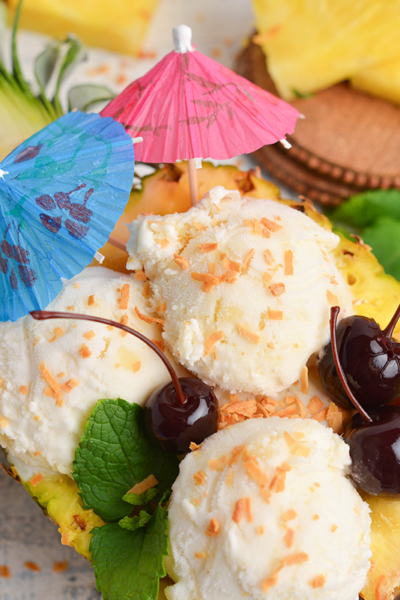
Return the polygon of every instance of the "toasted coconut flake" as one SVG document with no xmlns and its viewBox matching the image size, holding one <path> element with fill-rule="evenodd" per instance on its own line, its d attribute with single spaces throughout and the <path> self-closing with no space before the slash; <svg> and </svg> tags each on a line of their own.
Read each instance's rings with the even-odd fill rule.
<svg viewBox="0 0 400 600">
<path fill-rule="evenodd" d="M 145 282 L 142 289 L 142 296 L 146 298 L 148 298 L 150 295 L 150 286 L 149 282 Z"/>
<path fill-rule="evenodd" d="M 134 277 L 135 280 L 144 281 L 144 282 L 147 281 L 147 277 L 143 270 L 139 270 L 135 272 L 133 277 Z"/>
<path fill-rule="evenodd" d="M 283 227 L 274 221 L 272 221 L 264 217 L 264 218 L 261 219 L 261 224 L 268 230 L 272 232 L 275 232 L 281 229 L 283 229 Z"/>
<path fill-rule="evenodd" d="M 139 361 L 135 361 L 137 362 L 133 363 L 132 368 L 133 372 L 136 373 L 141 369 L 141 362 Z"/>
<path fill-rule="evenodd" d="M 263 284 L 266 287 L 268 287 L 270 283 L 271 282 L 273 277 L 270 273 L 266 272 L 264 272 L 262 276 Z"/>
<path fill-rule="evenodd" d="M 282 518 L 283 522 L 285 522 L 285 523 L 296 518 L 297 516 L 297 514 L 295 510 L 294 509 L 290 509 L 284 513 L 283 514 L 281 518 Z"/>
<path fill-rule="evenodd" d="M 320 422 L 326 419 L 328 410 L 328 408 L 324 408 L 316 413 L 316 414 L 312 416 L 312 419 L 316 420 L 319 422 Z"/>
<path fill-rule="evenodd" d="M 155 323 L 156 323 L 163 325 L 165 320 L 161 319 L 155 318 L 142 314 L 136 305 L 135 307 L 135 311 L 138 317 L 145 322 L 150 324 Z"/>
<path fill-rule="evenodd" d="M 128 307 L 129 298 L 130 294 L 130 285 L 126 283 L 122 287 L 120 291 L 120 297 L 118 301 L 119 308 L 122 310 L 126 310 Z"/>
<path fill-rule="evenodd" d="M 166 304 L 165 302 L 161 304 L 156 308 L 156 311 L 160 313 L 164 313 L 166 310 Z"/>
<path fill-rule="evenodd" d="M 286 474 L 291 468 L 287 463 L 282 463 L 282 465 L 278 466 L 276 470 L 275 474 L 269 486 L 270 490 L 274 491 L 278 493 L 283 492 L 285 488 L 285 484 Z"/>
<path fill-rule="evenodd" d="M 8 424 L 8 420 L 5 418 L 0 418 L 0 426 L 4 431 L 4 429 L 7 425 Z"/>
<path fill-rule="evenodd" d="M 214 347 L 214 345 L 224 337 L 224 333 L 221 331 L 216 331 L 205 341 L 204 346 L 204 355 L 206 356 L 211 353 Z"/>
<path fill-rule="evenodd" d="M 178 254 L 174 254 L 174 262 L 183 270 L 187 270 L 187 269 L 189 266 L 189 261 L 184 257 Z"/>
<path fill-rule="evenodd" d="M 49 342 L 53 342 L 58 338 L 65 334 L 64 333 L 63 329 L 60 327 L 56 327 L 53 331 L 53 336 L 49 341 Z"/>
<path fill-rule="evenodd" d="M 335 532 L 338 528 L 339 527 L 335 524 L 333 524 L 330 529 L 331 529 L 331 532 Z"/>
<path fill-rule="evenodd" d="M 30 483 L 32 487 L 36 487 L 43 479 L 44 478 L 42 474 L 43 473 L 39 473 L 30 479 Z"/>
<path fill-rule="evenodd" d="M 227 271 L 221 275 L 220 280 L 220 282 L 234 283 L 237 280 L 238 276 L 237 272 L 235 271 L 229 270 Z"/>
<path fill-rule="evenodd" d="M 134 485 L 127 493 L 142 494 L 146 492 L 150 489 L 154 487 L 158 484 L 158 479 L 157 481 L 156 477 L 152 474 L 140 482 Z"/>
<path fill-rule="evenodd" d="M 244 451 L 245 451 L 246 447 L 245 445 L 241 445 L 233 448 L 231 452 L 231 458 L 230 456 L 229 466 L 231 466 L 237 462 Z"/>
<path fill-rule="evenodd" d="M 225 481 L 226 485 L 228 486 L 232 485 L 234 477 L 234 469 L 230 468 L 228 472 L 228 474 Z"/>
<path fill-rule="evenodd" d="M 311 448 L 307 445 L 303 443 L 300 443 L 292 449 L 292 454 L 298 456 L 300 456 L 306 458 L 309 456 L 311 452 Z"/>
<path fill-rule="evenodd" d="M 82 335 L 84 337 L 88 340 L 94 339 L 92 338 L 96 336 L 95 332 L 92 330 L 89 331 Z"/>
<path fill-rule="evenodd" d="M 64 560 L 66 561 L 57 561 L 53 563 L 53 572 L 55 573 L 59 573 L 68 570 L 69 566 L 69 565 L 68 561 Z"/>
<path fill-rule="evenodd" d="M 331 402 L 329 406 L 327 411 L 326 418 L 329 427 L 336 433 L 340 435 L 343 433 L 343 419 L 344 415 L 337 405 Z"/>
<path fill-rule="evenodd" d="M 309 560 L 309 555 L 304 552 L 298 552 L 287 556 L 282 559 L 281 558 L 280 564 L 283 566 L 287 566 L 297 564 L 301 564 Z"/>
<path fill-rule="evenodd" d="M 203 470 L 199 470 L 198 472 L 193 475 L 196 484 L 199 485 L 203 485 L 205 482 L 205 474 Z"/>
<path fill-rule="evenodd" d="M 255 224 L 254 225 L 254 220 L 244 220 L 244 225 L 249 228 L 254 232 Z"/>
<path fill-rule="evenodd" d="M 316 589 L 324 586 L 326 581 L 326 577 L 322 574 L 317 576 L 311 580 L 309 582 L 312 588 Z"/>
<path fill-rule="evenodd" d="M 205 532 L 206 535 L 210 537 L 216 537 L 220 532 L 220 525 L 218 521 L 214 518 L 212 518 Z"/>
<path fill-rule="evenodd" d="M 276 416 L 283 418 L 284 417 L 288 417 L 293 415 L 296 414 L 297 411 L 295 403 L 291 404 L 291 405 L 276 413 Z"/>
<path fill-rule="evenodd" d="M 41 420 L 40 419 L 40 417 L 41 416 L 38 415 L 34 416 L 34 420 L 37 421 Z"/>
<path fill-rule="evenodd" d="M 263 229 L 261 222 L 257 219 L 255 218 L 253 219 L 254 225 L 254 234 L 257 235 L 262 235 Z"/>
<path fill-rule="evenodd" d="M 278 310 L 267 310 L 267 316 L 269 320 L 282 320 L 283 318 L 283 312 Z"/>
<path fill-rule="evenodd" d="M 199 450 L 201 448 L 201 444 L 196 444 L 195 442 L 191 442 L 189 446 L 190 450 L 193 452 Z"/>
<path fill-rule="evenodd" d="M 88 300 L 88 306 L 92 306 L 96 304 L 95 297 L 94 293 L 93 295 L 89 295 Z"/>
<path fill-rule="evenodd" d="M 164 238 L 160 240 L 155 240 L 158 245 L 160 245 L 161 248 L 163 248 L 167 247 L 170 243 L 170 241 L 168 239 Z"/>
<path fill-rule="evenodd" d="M 249 328 L 244 325 L 238 323 L 236 326 L 238 332 L 240 336 L 244 338 L 248 341 L 255 344 L 258 344 L 260 340 L 260 336 L 256 333 L 251 331 Z"/>
<path fill-rule="evenodd" d="M 294 274 L 293 259 L 293 251 L 291 250 L 286 250 L 284 254 L 284 274 L 290 276 Z"/>
<path fill-rule="evenodd" d="M 244 468 L 248 476 L 256 482 L 261 488 L 265 486 L 268 482 L 268 477 L 261 469 L 258 465 L 256 459 L 252 455 L 247 455 L 243 463 Z"/>
<path fill-rule="evenodd" d="M 220 256 L 222 263 L 223 267 L 228 271 L 232 271 L 236 273 L 240 273 L 242 268 L 242 266 L 239 262 L 233 261 L 227 258 L 226 253 L 220 253 Z M 222 256 L 224 257 L 222 259 L 221 256 Z"/>
<path fill-rule="evenodd" d="M 80 382 L 74 378 L 69 380 L 63 385 L 63 390 L 67 393 L 68 393 L 73 389 L 78 386 Z"/>
<path fill-rule="evenodd" d="M 235 413 L 241 415 L 245 417 L 250 417 L 254 415 L 257 411 L 257 402 L 253 399 L 248 399 L 250 400 L 238 401 L 239 402 L 225 404 L 223 407 L 224 412 L 230 414 Z"/>
<path fill-rule="evenodd" d="M 284 542 L 286 546 L 286 547 L 290 549 L 292 547 L 294 540 L 295 533 L 293 529 L 289 528 L 289 530 L 288 528 L 284 537 Z"/>
<path fill-rule="evenodd" d="M 247 497 L 248 498 L 240 498 L 235 504 L 235 508 L 233 514 L 232 519 L 235 523 L 239 524 L 243 517 L 246 517 L 247 522 L 252 522 L 253 519 L 251 509 L 251 498 Z"/>
<path fill-rule="evenodd" d="M 281 283 L 276 283 L 269 286 L 269 288 L 272 294 L 276 297 L 280 296 L 281 295 L 285 292 L 285 284 L 280 282 Z"/>
<path fill-rule="evenodd" d="M 82 345 L 79 351 L 80 354 L 83 359 L 90 357 L 92 354 L 92 353 L 86 344 L 82 344 Z"/>
<path fill-rule="evenodd" d="M 296 443 L 295 439 L 286 431 L 284 433 L 285 440 L 288 446 L 291 447 Z"/>
<path fill-rule="evenodd" d="M 218 244 L 216 243 L 204 243 L 202 244 L 196 245 L 197 248 L 199 248 L 200 252 L 204 253 L 208 253 L 216 250 L 218 246 Z"/>
<path fill-rule="evenodd" d="M 199 559 L 205 559 L 207 556 L 207 552 L 203 551 L 201 552 L 197 552 L 195 553 L 195 557 Z"/>
<path fill-rule="evenodd" d="M 205 283 L 209 283 L 213 285 L 218 285 L 220 281 L 218 277 L 215 276 L 208 273 L 204 273 L 192 272 L 191 274 L 191 278 L 197 281 L 203 282 Z"/>
<path fill-rule="evenodd" d="M 310 413 L 314 414 L 316 413 L 323 408 L 323 403 L 321 399 L 316 395 L 314 395 L 311 399 L 308 405 L 307 409 Z"/>
<path fill-rule="evenodd" d="M 262 526 L 258 526 L 256 532 L 257 530 L 257 534 L 260 535 L 260 536 L 264 534 L 265 528 Z"/>
<path fill-rule="evenodd" d="M 329 290 L 327 290 L 327 297 L 328 301 L 331 306 L 338 306 L 339 304 L 339 302 L 338 297 Z"/>
<path fill-rule="evenodd" d="M 217 266 L 215 262 L 211 262 L 209 263 L 208 264 L 208 273 L 215 276 L 216 274 Z"/>
<path fill-rule="evenodd" d="M 253 248 L 247 253 L 242 263 L 242 271 L 245 271 L 249 266 L 251 261 L 255 254 L 255 249 Z"/>
<path fill-rule="evenodd" d="M 264 257 L 268 265 L 272 265 L 275 261 L 275 259 L 273 255 L 269 249 L 268 249 L 264 251 Z"/>
<path fill-rule="evenodd" d="M 25 568 L 35 572 L 40 572 L 41 570 L 41 569 L 37 564 L 37 563 L 30 561 L 26 561 L 24 564 Z"/>
<path fill-rule="evenodd" d="M 67 310 L 72 312 L 75 311 L 75 308 L 72 304 L 71 306 L 67 306 L 66 309 Z"/>
<path fill-rule="evenodd" d="M 0 565 L 0 577 L 5 578 L 9 578 L 11 577 L 11 573 L 10 568 L 6 565 Z"/>
<path fill-rule="evenodd" d="M 49 385 L 52 392 L 53 392 L 53 396 L 58 402 L 62 402 L 61 385 L 53 375 L 49 371 L 46 367 L 44 361 L 41 361 L 39 366 L 40 372 L 41 370 L 41 375 L 45 382 Z M 46 389 L 45 392 L 46 396 L 51 394 L 46 394 Z"/>
<path fill-rule="evenodd" d="M 313 518 L 314 521 L 319 520 L 319 518 L 320 518 L 318 514 L 315 514 L 314 513 Z"/>
<path fill-rule="evenodd" d="M 307 366 L 304 366 L 303 368 L 300 376 L 301 392 L 305 394 L 308 394 L 309 389 L 308 370 Z"/>
<path fill-rule="evenodd" d="M 114 330 L 114 327 L 109 325 L 108 324 L 107 329 L 111 331 Z"/>
<path fill-rule="evenodd" d="M 278 567 L 271 576 L 267 578 L 262 582 L 261 586 L 264 593 L 267 593 L 269 589 L 277 584 L 280 569 Z"/>
<path fill-rule="evenodd" d="M 19 389 L 19 390 L 22 395 L 26 395 L 27 391 L 27 386 L 25 385 L 21 385 Z"/>
<path fill-rule="evenodd" d="M 217 459 L 211 459 L 208 461 L 208 465 L 211 470 L 221 471 L 225 470 L 224 469 L 228 464 L 229 460 L 228 455 L 224 454 Z"/>
<path fill-rule="evenodd" d="M 206 226 L 199 223 L 195 221 L 192 221 L 192 225 L 199 231 L 204 231 L 208 228 Z"/>
</svg>

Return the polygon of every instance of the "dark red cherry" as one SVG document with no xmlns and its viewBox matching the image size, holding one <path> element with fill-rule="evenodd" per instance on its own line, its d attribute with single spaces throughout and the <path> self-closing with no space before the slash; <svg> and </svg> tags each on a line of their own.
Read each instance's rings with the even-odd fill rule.
<svg viewBox="0 0 400 600">
<path fill-rule="evenodd" d="M 346 429 L 344 437 L 350 448 L 352 463 L 350 470 L 350 475 L 355 484 L 363 490 L 375 495 L 381 492 L 400 494 L 400 407 L 392 405 L 382 407 L 369 412 L 374 422 L 366 424 L 359 413 L 355 415 Z"/>
<path fill-rule="evenodd" d="M 172 382 L 156 390 L 147 401 L 145 407 L 145 420 L 148 431 L 153 435 L 165 451 L 181 454 L 189 452 L 191 442 L 198 444 L 217 431 L 219 418 L 218 401 L 212 389 L 200 380 L 195 378 L 180 378 L 179 380 L 186 401 L 182 405 L 177 398 L 175 387 Z"/>
<path fill-rule="evenodd" d="M 145 407 L 145 419 L 148 431 L 166 451 L 182 454 L 189 451 L 191 441 L 199 444 L 207 437 L 217 431 L 219 416 L 218 401 L 211 387 L 200 380 L 195 378 L 178 378 L 171 364 L 161 350 L 152 342 L 142 334 L 123 324 L 110 320 L 90 315 L 76 314 L 48 311 L 31 311 L 31 316 L 39 320 L 62 318 L 92 321 L 119 328 L 135 336 L 152 348 L 158 355 L 166 367 L 171 377 L 172 382 L 156 390 L 147 401 Z"/>
<path fill-rule="evenodd" d="M 400 395 L 400 345 L 391 338 L 395 326 L 400 316 L 400 306 L 389 324 L 383 331 L 373 319 L 357 316 L 348 317 L 342 320 L 337 328 L 337 339 L 339 359 L 350 389 L 362 407 L 368 409 L 373 407 L 385 405 Z M 333 357 L 331 342 L 325 349 L 325 353 L 318 365 L 319 373 L 323 384 L 328 394 L 336 403 L 348 408 L 352 408 L 352 404 L 339 378 Z"/>
</svg>

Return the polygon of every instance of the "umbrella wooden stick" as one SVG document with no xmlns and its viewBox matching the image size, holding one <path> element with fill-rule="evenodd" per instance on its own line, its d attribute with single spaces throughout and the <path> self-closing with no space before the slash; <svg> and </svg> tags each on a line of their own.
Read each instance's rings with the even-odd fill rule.
<svg viewBox="0 0 400 600">
<path fill-rule="evenodd" d="M 108 241 L 110 244 L 119 249 L 123 251 L 123 252 L 127 252 L 125 243 L 121 242 L 116 236 L 112 235 L 110 235 Z"/>
<path fill-rule="evenodd" d="M 188 162 L 189 185 L 190 189 L 190 196 L 192 207 L 198 202 L 198 183 L 197 170 L 195 164 L 195 159 L 189 159 Z"/>
</svg>

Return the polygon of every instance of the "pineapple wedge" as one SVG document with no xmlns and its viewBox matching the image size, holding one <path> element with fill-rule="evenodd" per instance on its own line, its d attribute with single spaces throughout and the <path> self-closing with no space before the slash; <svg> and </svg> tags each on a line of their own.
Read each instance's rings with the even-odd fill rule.
<svg viewBox="0 0 400 600">
<path fill-rule="evenodd" d="M 400 25 L 400 10 L 398 0 L 327 0 L 321 3 L 314 0 L 252 0 L 258 34 L 255 39 L 262 47 L 268 59 L 268 69 L 282 97 L 289 100 L 294 98 L 297 94 L 305 94 L 323 89 L 341 81 L 348 79 L 384 61 L 400 56 L 400 37 L 398 33 Z"/>
<path fill-rule="evenodd" d="M 71 32 L 78 36 L 88 45 L 102 47 L 117 52 L 135 55 L 140 53 L 142 42 L 158 1 L 157 0 L 67 0 L 25 0 L 23 13 L 21 19 L 21 26 L 58 37 L 64 37 Z M 13 14 L 19 0 L 8 0 Z"/>
<path fill-rule="evenodd" d="M 388 323 L 400 301 L 400 283 L 385 273 L 367 246 L 343 238 L 335 253 L 336 264 L 351 287 L 355 313 L 374 318 L 382 327 Z M 364 600 L 394 600 L 394 589 L 400 584 L 400 560 L 398 556 L 400 545 L 400 499 L 384 496 L 375 497 L 362 494 L 371 507 L 372 527 L 371 535 L 373 556 L 371 569 L 366 585 L 361 594 Z M 76 484 L 68 476 L 45 478 L 34 487 L 28 482 L 23 483 L 29 493 L 43 508 L 47 515 L 59 525 L 63 543 L 68 544 L 89 559 L 90 529 L 103 523 L 93 512 L 83 510 Z M 113 233 L 126 239 L 128 233 L 123 232 L 123 225 L 142 212 L 157 212 L 163 213 L 186 210 L 190 205 L 186 163 L 166 167 L 143 179 L 143 189 L 133 191 L 125 213 Z M 267 197 L 302 210 L 320 225 L 331 229 L 331 224 L 325 216 L 315 210 L 310 202 L 300 203 L 279 199 L 279 191 L 274 185 L 259 178 L 254 172 L 244 173 L 233 167 L 217 167 L 207 164 L 200 173 L 200 193 L 214 185 L 221 185 L 242 191 L 243 195 L 261 198 Z M 124 269 L 125 255 L 107 243 L 101 251 L 106 257 L 106 266 L 117 270 Z M 159 600 L 165 600 L 162 581 Z M 400 338 L 400 325 L 395 332 Z"/>
<path fill-rule="evenodd" d="M 351 80 L 351 84 L 354 88 L 382 98 L 390 100 L 396 104 L 400 104 L 400 54 L 394 58 L 370 67 L 363 69 L 354 76 Z"/>
</svg>

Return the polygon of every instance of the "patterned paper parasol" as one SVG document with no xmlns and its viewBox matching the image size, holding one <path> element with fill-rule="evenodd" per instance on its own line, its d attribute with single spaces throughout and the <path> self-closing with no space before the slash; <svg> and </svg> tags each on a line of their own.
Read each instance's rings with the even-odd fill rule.
<svg viewBox="0 0 400 600">
<path fill-rule="evenodd" d="M 172 162 L 183 159 L 213 158 L 218 160 L 230 158 L 245 153 L 251 153 L 262 146 L 280 141 L 290 147 L 285 138 L 287 134 L 293 133 L 299 112 L 289 104 L 256 86 L 215 61 L 196 51 L 191 44 L 191 29 L 183 25 L 173 30 L 175 50 L 166 56 L 144 76 L 134 81 L 120 94 L 105 107 L 101 114 L 118 120 L 133 137 L 140 135 L 144 141 L 136 150 L 136 160 L 146 162 Z"/>
<path fill-rule="evenodd" d="M 0 321 L 15 320 L 32 310 L 46 307 L 62 288 L 62 278 L 71 278 L 90 262 L 98 249 L 103 246 L 128 201 L 134 174 L 134 155 L 132 139 L 118 122 L 93 114 L 72 112 L 52 123 L 24 142 L 0 163 Z"/>
</svg>

